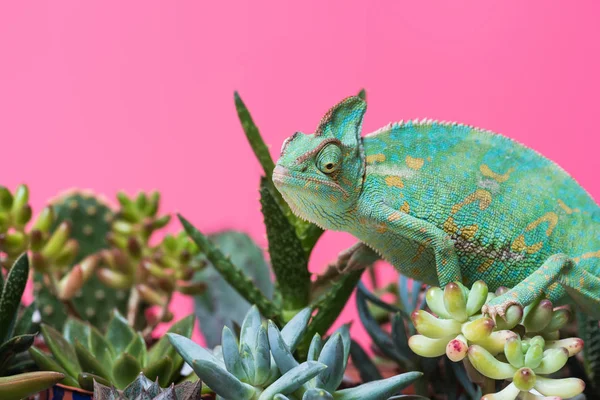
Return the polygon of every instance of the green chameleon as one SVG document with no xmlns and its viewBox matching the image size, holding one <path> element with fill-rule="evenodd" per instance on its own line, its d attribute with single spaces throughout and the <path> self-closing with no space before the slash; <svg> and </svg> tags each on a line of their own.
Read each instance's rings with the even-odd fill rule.
<svg viewBox="0 0 600 400">
<path fill-rule="evenodd" d="M 494 318 L 503 316 L 511 305 L 526 306 L 544 293 L 555 304 L 572 300 L 588 315 L 600 319 L 600 208 L 586 191 L 560 167 L 534 151 L 503 136 L 467 125 L 426 120 L 392 123 L 361 138 L 361 127 L 366 105 L 359 97 L 350 97 L 335 106 L 324 116 L 315 132 L 309 135 L 297 133 L 285 140 L 273 176 L 274 183 L 295 214 L 326 229 L 349 232 L 359 239 L 359 243 L 341 254 L 349 269 L 363 267 L 367 260 L 382 256 L 403 274 L 431 285 L 445 285 L 453 281 L 460 281 L 469 286 L 481 278 L 492 290 L 506 285 L 512 289 L 488 303 L 482 311 Z"/>
</svg>

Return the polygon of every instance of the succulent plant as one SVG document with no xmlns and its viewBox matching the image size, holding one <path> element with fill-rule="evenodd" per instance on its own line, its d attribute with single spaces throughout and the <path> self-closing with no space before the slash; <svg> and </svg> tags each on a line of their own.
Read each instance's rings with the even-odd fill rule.
<svg viewBox="0 0 600 400">
<path fill-rule="evenodd" d="M 163 387 L 179 379 L 179 374 L 183 361 L 169 343 L 165 335 L 149 349 L 142 335 L 131 328 L 124 317 L 115 310 L 104 335 L 96 328 L 90 324 L 71 318 L 67 320 L 61 333 L 48 325 L 42 325 L 42 331 L 45 341 L 53 356 L 51 357 L 35 347 L 29 350 L 33 358 L 41 369 L 60 372 L 66 375 L 63 383 L 69 386 L 78 387 L 88 390 L 93 390 L 93 379 L 105 385 L 113 385 L 122 390 L 141 372 L 150 377 L 158 379 L 159 384 Z M 174 324 L 169 331 L 190 337 L 193 329 L 194 317 L 189 316 Z"/>
<path fill-rule="evenodd" d="M 33 321 L 34 305 L 26 308 L 19 319 L 18 311 L 29 273 L 29 263 L 27 255 L 23 254 L 17 259 L 5 278 L 0 268 L 0 397 L 4 400 L 17 400 L 42 390 L 61 380 L 64 376 L 63 374 L 44 371 L 36 372 L 15 373 L 28 369 L 30 362 L 25 355 L 27 350 L 33 343 L 37 328 L 37 324 Z"/>
<path fill-rule="evenodd" d="M 113 386 L 109 387 L 98 382 L 94 382 L 94 399 L 97 400 L 200 400 L 202 385 L 201 381 L 191 382 L 187 381 L 177 385 L 172 384 L 165 389 L 161 388 L 157 380 L 153 382 L 141 372 L 136 379 L 132 382 L 122 391 L 118 390 Z"/>
<path fill-rule="evenodd" d="M 445 357 L 424 358 L 414 353 L 407 344 L 408 338 L 417 332 L 409 315 L 425 306 L 424 301 L 420 301 L 423 284 L 400 275 L 396 284 L 387 287 L 382 293 L 394 295 L 393 304 L 388 303 L 369 291 L 363 284 L 359 283 L 356 294 L 358 314 L 362 324 L 372 341 L 371 346 L 374 356 L 370 357 L 357 342 L 352 341 L 350 354 L 363 382 L 368 382 L 378 380 L 385 376 L 403 371 L 418 370 L 423 372 L 423 378 L 415 382 L 415 392 L 419 395 L 435 398 L 444 398 L 445 394 L 453 393 L 460 399 L 480 400 L 481 392 L 477 386 L 470 381 L 466 371 L 462 364 L 454 363 Z M 394 293 L 389 293 L 393 289 Z"/>
<path fill-rule="evenodd" d="M 222 345 L 211 352 L 179 335 L 169 334 L 169 338 L 177 350 L 196 373 L 217 395 L 219 399 L 260 400 L 277 400 L 298 399 L 309 400 L 334 398 L 339 399 L 385 399 L 420 377 L 422 373 L 414 372 L 353 388 L 337 391 L 347 364 L 350 342 L 347 326 L 340 328 L 323 345 L 320 336 L 316 335 L 312 340 L 307 361 L 299 363 L 293 355 L 307 328 L 311 315 L 311 310 L 307 308 L 300 311 L 280 331 L 273 321 L 263 322 L 257 307 L 253 306 L 247 314 L 242 325 L 239 343 L 228 327 L 223 328 Z"/>
<path fill-rule="evenodd" d="M 497 393 L 487 394 L 482 398 L 489 400 L 513 400 L 521 396 L 527 396 L 533 388 L 544 396 L 557 396 L 565 398 L 571 398 L 583 392 L 585 385 L 581 379 L 575 378 L 567 378 L 557 379 L 544 376 L 558 372 L 567 362 L 568 358 L 578 353 L 583 347 L 583 342 L 579 339 L 575 338 L 546 342 L 542 336 L 536 336 L 522 340 L 518 335 L 507 340 L 504 347 L 504 356 L 506 362 L 497 359 L 484 348 L 477 345 L 470 346 L 468 352 L 468 358 L 473 367 L 482 375 L 489 378 L 499 380 L 505 379 L 513 381 Z"/>
</svg>

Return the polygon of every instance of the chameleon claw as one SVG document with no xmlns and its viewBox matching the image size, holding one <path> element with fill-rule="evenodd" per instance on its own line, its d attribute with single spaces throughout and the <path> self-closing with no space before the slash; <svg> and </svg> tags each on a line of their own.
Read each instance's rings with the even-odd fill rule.
<svg viewBox="0 0 600 400">
<path fill-rule="evenodd" d="M 489 316 L 495 323 L 498 316 L 504 321 L 506 321 L 506 312 L 508 308 L 514 305 L 521 307 L 521 304 L 514 300 L 507 300 L 498 305 L 490 304 L 486 304 L 482 306 L 482 314 L 485 316 Z"/>
</svg>

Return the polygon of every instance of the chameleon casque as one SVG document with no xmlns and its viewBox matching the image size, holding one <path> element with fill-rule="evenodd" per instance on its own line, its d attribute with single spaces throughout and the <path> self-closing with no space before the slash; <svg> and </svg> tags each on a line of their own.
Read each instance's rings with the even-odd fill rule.
<svg viewBox="0 0 600 400">
<path fill-rule="evenodd" d="M 470 285 L 481 278 L 492 290 L 505 285 L 512 289 L 488 303 L 482 311 L 494 317 L 502 317 L 511 305 L 527 306 L 544 293 L 553 303 L 574 302 L 587 314 L 596 319 L 600 318 L 600 208 L 583 188 L 559 166 L 532 150 L 504 136 L 466 125 L 428 120 L 393 123 L 361 138 L 361 129 L 366 103 L 358 97 L 349 97 L 328 111 L 313 134 L 306 135 L 299 132 L 285 140 L 273 176 L 273 182 L 295 214 L 326 229 L 349 232 L 361 241 L 344 253 L 351 270 L 352 259 L 367 258 L 377 253 L 403 274 L 431 285 L 443 286 L 455 280 Z"/>
</svg>

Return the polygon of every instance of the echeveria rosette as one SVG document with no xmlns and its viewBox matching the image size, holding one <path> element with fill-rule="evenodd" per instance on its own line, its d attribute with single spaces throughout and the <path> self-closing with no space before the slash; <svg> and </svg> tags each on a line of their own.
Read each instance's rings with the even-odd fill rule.
<svg viewBox="0 0 600 400">
<path fill-rule="evenodd" d="M 186 381 L 177 385 L 172 384 L 168 387 L 164 389 L 160 387 L 158 381 L 151 381 L 141 372 L 136 379 L 127 386 L 124 390 L 120 391 L 113 386 L 109 387 L 94 381 L 94 399 L 97 400 L 196 400 L 200 399 L 202 385 L 201 381 L 192 382 Z"/>
<path fill-rule="evenodd" d="M 556 396 L 552 398 L 570 398 L 583 392 L 585 385 L 581 379 L 575 378 L 568 378 L 556 379 L 543 376 L 555 373 L 565 365 L 569 357 L 578 353 L 583 347 L 583 343 L 580 339 L 574 338 L 546 342 L 542 336 L 538 336 L 521 340 L 519 336 L 506 340 L 503 354 L 506 361 L 499 360 L 484 348 L 477 345 L 470 346 L 468 352 L 468 358 L 473 367 L 481 374 L 486 377 L 497 380 L 511 380 L 512 382 L 499 392 L 485 395 L 482 399 L 491 400 L 513 400 L 519 398 L 540 399 L 529 392 L 533 389 L 545 396 Z"/>
<path fill-rule="evenodd" d="M 342 327 L 321 347 L 321 338 L 317 334 L 311 343 L 308 360 L 300 364 L 294 357 L 293 353 L 306 331 L 312 311 L 308 308 L 302 310 L 288 322 L 281 331 L 272 321 L 266 322 L 262 320 L 256 306 L 253 306 L 247 314 L 242 325 L 239 343 L 228 327 L 223 328 L 222 344 L 212 352 L 179 335 L 169 334 L 169 338 L 179 353 L 194 370 L 201 380 L 217 394 L 217 399 L 256 400 L 310 400 L 335 398 L 345 400 L 355 399 L 372 400 L 386 398 L 420 377 L 422 373 L 414 372 L 349 389 L 336 391 L 342 379 L 347 364 L 350 341 L 347 327 Z"/>
<path fill-rule="evenodd" d="M 468 346 L 472 344 L 480 345 L 493 354 L 497 354 L 501 352 L 507 339 L 517 335 L 509 329 L 514 328 L 522 318 L 523 310 L 518 307 L 511 307 L 507 312 L 506 320 L 497 324 L 490 318 L 482 316 L 481 308 L 494 294 L 488 293 L 488 286 L 482 281 L 476 281 L 469 290 L 459 282 L 450 283 L 443 290 L 438 287 L 431 287 L 426 293 L 426 301 L 429 308 L 436 316 L 424 310 L 416 310 L 411 316 L 414 325 L 419 334 L 412 336 L 409 340 L 409 346 L 417 354 L 424 357 L 436 357 L 445 354 L 453 361 L 460 361 L 466 357 Z"/>
</svg>

